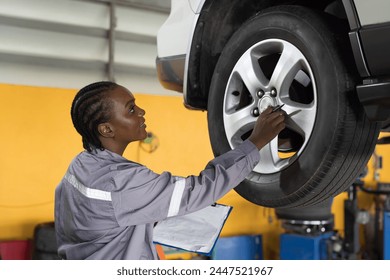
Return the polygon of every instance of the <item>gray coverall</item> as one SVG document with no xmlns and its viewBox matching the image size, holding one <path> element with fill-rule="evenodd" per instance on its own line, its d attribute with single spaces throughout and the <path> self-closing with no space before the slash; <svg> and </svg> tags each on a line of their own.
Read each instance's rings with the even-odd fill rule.
<svg viewBox="0 0 390 280">
<path fill-rule="evenodd" d="M 209 162 L 205 169 L 197 176 L 190 176 L 186 178 L 176 177 L 167 172 L 158 175 L 146 167 L 126 159 L 119 155 L 107 150 L 84 151 L 73 160 L 55 192 L 55 227 L 59 255 L 65 259 L 158 259 L 153 239 L 153 226 L 155 222 L 163 220 L 168 217 L 187 214 L 199 210 L 212 204 L 241 182 L 253 169 L 259 161 L 259 153 L 257 147 L 247 139 L 243 144 Z"/>
</svg>

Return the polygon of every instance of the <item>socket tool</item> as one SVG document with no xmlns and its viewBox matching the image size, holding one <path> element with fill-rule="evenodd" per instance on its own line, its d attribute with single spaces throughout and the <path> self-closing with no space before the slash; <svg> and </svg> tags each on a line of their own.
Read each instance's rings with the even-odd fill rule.
<svg viewBox="0 0 390 280">
<path fill-rule="evenodd" d="M 285 104 L 281 104 L 283 105 L 278 105 L 273 108 L 272 111 L 273 112 L 274 112 L 282 108 Z"/>
</svg>

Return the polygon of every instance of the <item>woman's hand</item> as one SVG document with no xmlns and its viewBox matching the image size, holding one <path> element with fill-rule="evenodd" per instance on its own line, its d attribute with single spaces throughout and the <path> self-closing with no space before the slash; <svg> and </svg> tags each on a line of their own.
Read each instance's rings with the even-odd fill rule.
<svg viewBox="0 0 390 280">
<path fill-rule="evenodd" d="M 282 109 L 272 112 L 273 108 L 270 107 L 263 111 L 260 115 L 258 119 L 255 124 L 254 128 L 251 134 L 248 139 L 257 146 L 259 150 L 267 144 L 281 132 L 285 127 L 285 122 L 284 124 L 285 117 L 285 113 Z"/>
</svg>

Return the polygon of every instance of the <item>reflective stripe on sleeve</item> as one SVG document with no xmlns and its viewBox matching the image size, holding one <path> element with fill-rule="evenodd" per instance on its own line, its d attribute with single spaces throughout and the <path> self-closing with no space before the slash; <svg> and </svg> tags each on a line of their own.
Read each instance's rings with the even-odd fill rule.
<svg viewBox="0 0 390 280">
<path fill-rule="evenodd" d="M 98 189 L 92 189 L 85 186 L 79 181 L 77 179 L 74 175 L 67 173 L 65 175 L 65 179 L 76 189 L 82 194 L 87 197 L 89 198 L 107 201 L 111 201 L 111 193 L 106 191 L 96 190 Z"/>
<path fill-rule="evenodd" d="M 178 179 L 180 180 L 176 181 L 173 193 L 171 199 L 167 217 L 169 217 L 177 215 L 179 211 L 181 202 L 185 187 L 185 179 Z"/>
</svg>

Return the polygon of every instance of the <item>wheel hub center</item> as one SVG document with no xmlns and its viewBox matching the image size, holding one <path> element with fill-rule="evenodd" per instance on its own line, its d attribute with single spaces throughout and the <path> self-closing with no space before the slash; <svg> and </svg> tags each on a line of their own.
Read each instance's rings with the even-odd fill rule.
<svg viewBox="0 0 390 280">
<path fill-rule="evenodd" d="M 277 105 L 277 103 L 275 99 L 269 96 L 265 96 L 259 100 L 258 103 L 258 107 L 261 113 L 266 110 L 269 106 L 273 107 Z"/>
</svg>

